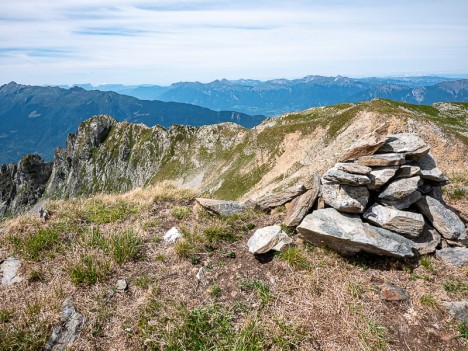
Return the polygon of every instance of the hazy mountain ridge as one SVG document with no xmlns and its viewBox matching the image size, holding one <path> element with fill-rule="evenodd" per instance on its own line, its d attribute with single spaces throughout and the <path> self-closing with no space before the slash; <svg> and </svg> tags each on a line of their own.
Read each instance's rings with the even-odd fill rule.
<svg viewBox="0 0 468 351">
<path fill-rule="evenodd" d="M 311 75 L 300 79 L 277 79 L 265 81 L 244 79 L 236 80 L 216 80 L 210 83 L 190 82 L 178 82 L 166 87 L 146 85 L 138 86 L 116 86 L 106 85 L 95 87 L 87 85 L 82 85 L 85 89 L 113 90 L 143 99 L 159 99 L 165 101 L 173 101 L 196 104 L 216 110 L 236 110 L 251 114 L 260 114 L 272 116 L 287 112 L 296 111 L 318 106 L 324 106 L 347 102 L 360 102 L 375 98 L 385 98 L 415 104 L 429 104 L 446 101 L 463 102 L 468 101 L 468 80 L 459 80 L 452 78 L 430 76 L 414 77 L 394 77 L 384 78 L 374 77 L 357 79 L 340 76 L 330 77 Z"/>
<path fill-rule="evenodd" d="M 101 114 L 110 114 L 120 121 L 128 121 L 134 123 L 143 123 L 151 127 L 157 124 L 168 128 L 173 124 L 196 125 L 196 126 L 226 122 L 234 122 L 247 127 L 255 126 L 263 120 L 265 116 L 251 116 L 241 113 L 230 111 L 214 111 L 198 106 L 182 103 L 155 101 L 146 101 L 108 91 L 104 92 L 95 90 L 87 91 L 79 87 L 68 89 L 56 87 L 42 87 L 22 85 L 12 82 L 0 87 L 0 147 L 3 151 L 0 157 L 0 163 L 17 162 L 22 155 L 29 153 L 37 153 L 46 159 L 52 159 L 54 148 L 63 144 L 68 134 L 76 131 L 80 123 L 94 115 Z"/>
</svg>

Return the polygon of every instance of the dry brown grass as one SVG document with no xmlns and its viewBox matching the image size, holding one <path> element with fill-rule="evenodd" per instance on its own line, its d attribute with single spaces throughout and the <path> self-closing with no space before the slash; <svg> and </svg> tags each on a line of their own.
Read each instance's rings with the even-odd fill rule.
<svg viewBox="0 0 468 351">
<path fill-rule="evenodd" d="M 458 336 L 457 325 L 438 305 L 427 305 L 421 297 L 430 296 L 436 301 L 468 298 L 468 269 L 450 267 L 430 256 L 422 265 L 416 260 L 405 261 L 362 255 L 346 259 L 331 251 L 306 245 L 296 238 L 297 247 L 288 254 L 256 258 L 247 251 L 246 241 L 256 228 L 281 222 L 282 213 L 270 215 L 255 213 L 228 219 L 214 218 L 199 210 L 193 210 L 193 194 L 170 188 L 137 189 L 124 195 L 101 195 L 91 198 L 57 202 L 52 205 L 52 217 L 46 225 L 34 218 L 25 216 L 8 221 L 0 235 L 3 244 L 0 249 L 1 259 L 14 254 L 8 236 L 26 236 L 41 228 L 50 227 L 60 230 L 61 246 L 53 255 L 45 255 L 38 263 L 23 258 L 20 273 L 26 279 L 13 286 L 0 288 L 0 310 L 14 307 L 13 318 L 8 323 L 0 324 L 0 329 L 24 328 L 22 322 L 28 312 L 28 303 L 36 302 L 40 307 L 37 320 L 39 339 L 48 336 L 53 326 L 59 322 L 61 303 L 71 295 L 77 310 L 85 316 L 86 322 L 73 350 L 118 350 L 167 349 L 172 337 L 180 336 L 181 328 L 188 323 L 186 317 L 198 309 L 229 318 L 231 334 L 237 337 L 237 344 L 226 349 L 250 350 L 264 349 L 279 350 L 464 350 L 466 346 Z M 100 247 L 88 248 L 82 238 L 97 227 L 105 235 L 132 229 L 143 242 L 143 257 L 118 265 L 110 254 Z M 68 270 L 81 256 L 93 254 L 111 262 L 109 274 L 92 285 L 73 284 Z M 99 224 L 89 222 L 87 211 L 90 205 L 104 203 L 109 208 L 122 201 L 129 205 L 117 211 L 118 221 Z M 192 250 L 186 258 L 176 255 L 174 245 L 167 245 L 160 239 L 173 225 L 184 229 Z M 378 300 L 378 290 L 383 283 L 392 283 L 407 289 L 411 297 L 408 302 L 388 303 Z M 129 292 L 121 293 L 114 289 L 118 278 L 125 278 L 129 283 Z M 172 216 L 174 207 L 192 208 L 189 216 Z M 201 265 L 206 267 L 206 283 L 198 283 L 195 276 Z M 37 271 L 41 272 L 41 279 L 27 279 Z M 228 228 L 235 234 L 234 241 L 225 233 Z M 249 343 L 242 349 L 239 339 Z"/>
</svg>

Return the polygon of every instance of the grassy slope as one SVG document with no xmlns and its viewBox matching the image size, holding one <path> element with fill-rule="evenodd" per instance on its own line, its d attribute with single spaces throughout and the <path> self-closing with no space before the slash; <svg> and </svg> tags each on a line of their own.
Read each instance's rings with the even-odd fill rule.
<svg viewBox="0 0 468 351">
<path fill-rule="evenodd" d="M 193 194 L 167 185 L 160 188 L 139 189 L 119 196 L 105 195 L 52 203 L 52 217 L 46 224 L 25 215 L 2 223 L 0 257 L 19 256 L 22 263 L 20 275 L 25 279 L 16 285 L 0 289 L 0 350 L 39 350 L 60 318 L 60 304 L 71 295 L 78 311 L 86 317 L 86 323 L 75 345 L 74 350 L 267 350 L 465 350 L 466 342 L 460 336 L 464 329 L 439 308 L 441 300 L 468 299 L 468 270 L 444 265 L 433 257 L 423 257 L 419 260 L 401 261 L 364 255 L 346 258 L 329 251 L 303 244 L 296 238 L 297 245 L 280 255 L 265 257 L 260 261 L 247 252 L 246 241 L 256 228 L 281 222 L 283 212 L 269 215 L 253 212 L 223 219 L 213 217 L 194 207 Z M 411 299 L 402 303 L 386 303 L 378 300 L 378 290 L 383 283 L 393 283 L 408 289 Z M 179 226 L 186 238 L 173 246 L 164 244 L 161 237 L 173 226 Z M 114 290 L 118 278 L 126 278 L 130 289 L 125 293 Z M 198 283 L 194 276 L 202 265 L 206 270 L 206 283 Z"/>
</svg>

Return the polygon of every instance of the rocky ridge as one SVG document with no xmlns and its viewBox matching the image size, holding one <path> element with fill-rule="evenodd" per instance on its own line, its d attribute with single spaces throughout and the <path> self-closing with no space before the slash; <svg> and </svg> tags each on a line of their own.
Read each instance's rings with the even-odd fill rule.
<svg viewBox="0 0 468 351">
<path fill-rule="evenodd" d="M 269 119 L 254 129 L 246 129 L 232 123 L 195 127 L 174 125 L 169 130 L 158 126 L 149 128 L 142 124 L 120 123 L 109 116 L 99 115 L 81 124 L 76 134 L 69 134 L 66 147 L 56 149 L 53 163 L 45 163 L 36 156 L 25 156 L 26 160 L 34 158 L 37 170 L 32 171 L 22 163 L 2 165 L 0 171 L 0 215 L 14 215 L 24 212 L 36 203 L 49 199 L 66 198 L 102 192 L 122 192 L 167 180 L 175 181 L 179 186 L 193 188 L 210 197 L 229 200 L 258 198 L 268 193 L 282 191 L 294 184 L 304 184 L 308 189 L 314 173 L 323 174 L 349 149 L 350 145 L 360 139 L 377 125 L 381 127 L 370 150 L 380 147 L 378 136 L 410 132 L 422 137 L 432 145 L 433 160 L 417 166 L 404 165 L 384 166 L 373 165 L 370 174 L 362 163 L 377 162 L 364 158 L 358 163 L 353 164 L 354 171 L 349 170 L 349 163 L 338 163 L 333 175 L 354 174 L 360 179 L 370 178 L 370 183 L 357 187 L 347 184 L 334 184 L 335 192 L 360 191 L 362 200 L 367 197 L 365 191 L 374 191 L 393 177 L 400 178 L 420 173 L 436 181 L 440 180 L 441 171 L 449 174 L 466 172 L 468 161 L 465 156 L 468 130 L 466 123 L 467 109 L 464 104 L 435 104 L 431 108 L 380 100 L 365 103 L 340 105 L 314 109 Z M 367 152 L 368 145 L 354 153 Z M 413 194 L 404 200 L 415 202 Z M 431 163 L 436 162 L 440 170 L 436 170 Z M 393 200 L 384 199 L 390 206 Z"/>
</svg>

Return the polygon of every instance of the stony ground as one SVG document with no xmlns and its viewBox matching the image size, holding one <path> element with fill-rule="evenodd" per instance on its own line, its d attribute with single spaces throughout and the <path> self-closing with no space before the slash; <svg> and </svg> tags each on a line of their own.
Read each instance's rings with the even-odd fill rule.
<svg viewBox="0 0 468 351">
<path fill-rule="evenodd" d="M 221 219 L 213 217 L 194 205 L 193 194 L 166 187 L 141 190 L 118 196 L 105 195 L 50 204 L 51 218 L 45 223 L 34 217 L 24 216 L 2 223 L 0 229 L 0 261 L 12 255 L 21 259 L 19 275 L 24 280 L 11 286 L 0 286 L 0 350 L 41 350 L 60 319 L 62 302 L 71 297 L 77 311 L 84 315 L 85 323 L 71 350 L 385 350 L 467 350 L 468 329 L 452 318 L 441 306 L 441 301 L 468 299 L 468 269 L 448 266 L 431 256 L 406 261 L 365 255 L 344 258 L 331 251 L 305 244 L 293 233 L 296 245 L 283 253 L 255 257 L 248 252 L 246 242 L 257 228 L 281 222 L 284 213 L 281 209 L 270 215 L 253 212 Z M 406 289 L 411 298 L 404 302 L 383 302 L 378 297 L 379 288 L 386 283 L 391 283 Z M 174 244 L 166 244 L 161 237 L 174 225 L 184 233 L 185 238 Z M 446 198 L 467 219 L 466 194 Z M 128 291 L 116 290 L 116 281 L 122 278 L 128 282 Z M 201 267 L 205 267 L 205 279 L 200 281 L 195 277 Z"/>
</svg>

